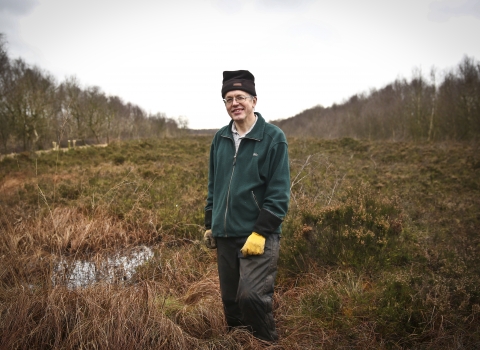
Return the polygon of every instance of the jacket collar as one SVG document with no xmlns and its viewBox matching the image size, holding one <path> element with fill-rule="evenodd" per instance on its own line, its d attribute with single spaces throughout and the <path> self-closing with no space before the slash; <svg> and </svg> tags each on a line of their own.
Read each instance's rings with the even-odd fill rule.
<svg viewBox="0 0 480 350">
<path fill-rule="evenodd" d="M 245 137 L 247 139 L 252 139 L 260 141 L 263 139 L 264 131 L 266 122 L 265 121 L 261 114 L 257 112 L 254 112 L 258 119 L 257 120 L 254 127 Z M 227 128 L 224 129 L 221 135 L 223 137 L 233 138 L 232 133 L 232 128 L 233 120 L 231 120 Z"/>
</svg>

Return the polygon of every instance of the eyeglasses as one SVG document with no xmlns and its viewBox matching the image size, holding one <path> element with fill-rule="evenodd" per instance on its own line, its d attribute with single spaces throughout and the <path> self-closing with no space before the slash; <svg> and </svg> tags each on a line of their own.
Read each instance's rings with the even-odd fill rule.
<svg viewBox="0 0 480 350">
<path fill-rule="evenodd" d="M 240 103 L 244 102 L 247 98 L 253 98 L 253 96 L 249 96 L 237 95 L 239 96 L 231 97 L 226 98 L 228 99 L 223 99 L 223 101 L 225 104 L 226 105 L 231 105 L 235 99 L 238 103 Z"/>
</svg>

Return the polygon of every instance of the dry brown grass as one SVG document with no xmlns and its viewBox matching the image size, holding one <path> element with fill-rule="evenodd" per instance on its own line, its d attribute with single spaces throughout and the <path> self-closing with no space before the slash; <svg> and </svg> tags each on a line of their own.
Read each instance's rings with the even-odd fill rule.
<svg viewBox="0 0 480 350">
<path fill-rule="evenodd" d="M 227 333 L 220 299 L 218 281 L 215 265 L 215 254 L 197 242 L 165 236 L 164 241 L 155 245 L 156 256 L 140 269 L 131 281 L 126 284 L 95 284 L 90 287 L 72 290 L 51 283 L 52 268 L 60 256 L 65 256 L 69 262 L 87 257 L 98 260 L 115 250 L 151 241 L 140 231 L 133 232 L 126 230 L 124 222 L 98 211 L 90 218 L 77 209 L 57 207 L 42 218 L 24 218 L 14 221 L 15 211 L 4 208 L 2 213 L 1 262 L 4 268 L 0 274 L 0 329 L 2 349 L 42 349 L 46 348 L 65 349 L 91 348 L 98 349 L 252 349 L 263 348 L 262 343 L 243 330 Z"/>
<path fill-rule="evenodd" d="M 92 252 L 103 250 L 110 250 L 131 245 L 137 245 L 144 242 L 150 242 L 152 238 L 149 232 L 138 230 L 132 231 L 125 222 L 106 214 L 100 209 L 95 211 L 94 216 L 90 217 L 77 208 L 65 207 L 57 207 L 52 210 L 48 209 L 48 214 L 37 217 L 23 217 L 20 208 L 10 209 L 5 208 L 0 215 L 4 216 L 2 221 L 5 233 L 0 239 L 6 250 L 11 253 L 32 252 L 39 250 L 60 254 L 76 254 Z M 15 216 L 20 215 L 16 221 L 8 220 L 9 216 Z"/>
<path fill-rule="evenodd" d="M 91 348 L 104 349 L 210 349 L 261 348 L 261 342 L 253 338 L 248 332 L 240 330 L 228 334 L 225 326 L 219 292 L 218 279 L 214 266 L 214 254 L 202 246 L 181 241 L 183 245 L 159 244 L 156 249 L 156 257 L 140 269 L 134 279 L 126 284 L 113 284 L 98 283 L 86 288 L 70 290 L 62 286 L 53 286 L 49 282 L 51 274 L 52 257 L 45 254 L 41 257 L 28 254 L 14 254 L 16 260 L 9 260 L 7 255 L 2 257 L 2 266 L 8 267 L 0 275 L 2 283 L 0 287 L 0 329 L 2 349 L 42 349 L 46 348 L 65 349 Z M 168 243 L 178 243 L 174 239 Z"/>
<path fill-rule="evenodd" d="M 25 155 L 2 161 L 0 170 L 0 349 L 373 349 L 476 349 L 480 343 L 479 220 L 480 203 L 479 154 L 474 145 L 454 144 L 428 145 L 377 143 L 347 139 L 338 141 L 290 140 L 293 185 L 291 209 L 284 224 L 279 275 L 274 301 L 274 311 L 280 338 L 278 344 L 264 344 L 243 329 L 227 332 L 220 299 L 215 252 L 201 245 L 209 137 L 155 142 L 142 141 L 57 154 L 42 154 L 40 158 L 32 159 Z M 96 284 L 71 290 L 52 280 L 58 260 L 68 264 L 84 260 L 100 262 L 117 252 L 131 249 L 145 244 L 154 250 L 154 257 L 138 268 L 131 279 Z M 367 241 L 374 234 L 382 240 Z"/>
</svg>

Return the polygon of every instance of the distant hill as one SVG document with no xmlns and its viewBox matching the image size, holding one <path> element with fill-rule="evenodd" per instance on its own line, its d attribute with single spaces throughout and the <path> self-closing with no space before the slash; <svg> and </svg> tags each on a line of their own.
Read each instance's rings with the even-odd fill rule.
<svg viewBox="0 0 480 350">
<path fill-rule="evenodd" d="M 316 132 L 313 132 L 314 128 L 314 124 L 319 122 L 325 115 L 325 108 L 321 106 L 316 106 L 309 109 L 303 111 L 292 117 L 280 120 L 269 121 L 274 124 L 281 128 L 288 136 L 314 136 Z"/>
<path fill-rule="evenodd" d="M 343 103 L 326 108 L 318 106 L 306 110 L 290 118 L 270 122 L 282 128 L 287 136 L 326 138 L 340 138 L 347 137 L 363 139 L 415 141 L 480 140 L 480 62 L 465 56 L 456 68 L 439 74 L 433 68 L 428 80 L 423 76 L 421 71 L 417 71 L 410 81 L 400 78 L 378 90 L 374 89 L 367 93 L 354 95 Z M 436 77 L 442 77 L 443 81 L 438 81 Z"/>
<path fill-rule="evenodd" d="M 191 135 L 211 135 L 213 136 L 218 130 L 219 129 L 189 129 L 188 132 Z"/>
</svg>

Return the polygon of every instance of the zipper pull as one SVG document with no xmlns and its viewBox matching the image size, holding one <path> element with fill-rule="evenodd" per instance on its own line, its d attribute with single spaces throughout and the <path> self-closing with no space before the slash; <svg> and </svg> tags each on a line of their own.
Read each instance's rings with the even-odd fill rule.
<svg viewBox="0 0 480 350">
<path fill-rule="evenodd" d="M 233 166 L 235 166 L 236 162 L 236 154 L 235 154 L 233 162 Z"/>
</svg>

